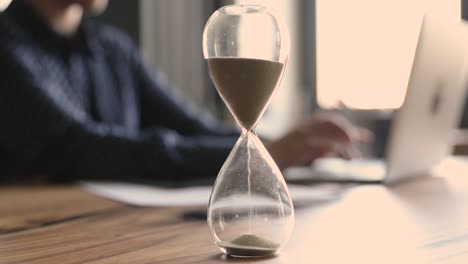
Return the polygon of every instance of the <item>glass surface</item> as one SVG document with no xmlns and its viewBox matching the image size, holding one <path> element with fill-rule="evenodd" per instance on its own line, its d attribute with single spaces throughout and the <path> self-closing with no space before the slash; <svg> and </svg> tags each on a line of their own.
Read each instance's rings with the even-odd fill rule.
<svg viewBox="0 0 468 264">
<path fill-rule="evenodd" d="M 209 72 L 218 92 L 242 129 L 242 134 L 219 173 L 210 198 L 208 212 L 208 223 L 216 245 L 225 253 L 233 256 L 244 257 L 267 256 L 273 254 L 285 244 L 291 235 L 294 225 L 294 209 L 288 189 L 281 172 L 255 133 L 254 129 L 276 91 L 283 75 L 289 52 L 289 35 L 282 20 L 265 7 L 257 5 L 235 5 L 222 7 L 214 13 L 206 25 L 203 37 L 203 49 Z"/>
</svg>

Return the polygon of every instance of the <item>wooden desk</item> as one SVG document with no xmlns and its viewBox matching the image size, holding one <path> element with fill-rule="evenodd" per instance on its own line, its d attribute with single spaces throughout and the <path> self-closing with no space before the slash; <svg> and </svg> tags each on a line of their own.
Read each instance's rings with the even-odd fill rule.
<svg viewBox="0 0 468 264">
<path fill-rule="evenodd" d="M 204 210 L 204 208 L 137 208 L 117 203 L 87 194 L 72 186 L 54 187 L 0 187 L 0 263 L 182 263 L 394 263 L 468 263 L 468 167 L 459 164 L 441 170 L 436 174 L 450 174 L 443 177 L 424 178 L 410 183 L 389 188 L 380 185 L 342 186 L 334 199 L 310 204 L 297 209 L 296 229 L 291 240 L 278 256 L 266 259 L 234 259 L 223 256 L 213 244 L 206 222 L 197 220 L 184 220 L 184 213 L 195 210 Z M 310 187 L 311 191 L 325 186 L 316 185 Z"/>
</svg>

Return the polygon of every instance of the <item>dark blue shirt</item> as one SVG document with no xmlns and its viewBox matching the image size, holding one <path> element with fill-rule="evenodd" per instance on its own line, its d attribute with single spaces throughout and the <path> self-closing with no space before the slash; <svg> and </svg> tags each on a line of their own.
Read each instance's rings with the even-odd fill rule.
<svg viewBox="0 0 468 264">
<path fill-rule="evenodd" d="M 150 70 L 142 61 L 136 48 L 127 36 L 113 28 L 96 23 L 88 18 L 84 19 L 77 34 L 68 38 L 60 35 L 51 30 L 43 20 L 21 0 L 16 0 L 0 17 L 0 178 L 8 176 L 12 179 L 34 175 L 46 175 L 52 180 L 71 180 L 80 178 L 97 179 L 137 179 L 174 180 L 208 177 L 214 177 L 237 139 L 233 131 L 220 127 L 218 123 L 207 118 L 201 118 L 200 113 L 188 108 L 185 103 L 171 94 L 171 87 L 161 74 Z"/>
</svg>

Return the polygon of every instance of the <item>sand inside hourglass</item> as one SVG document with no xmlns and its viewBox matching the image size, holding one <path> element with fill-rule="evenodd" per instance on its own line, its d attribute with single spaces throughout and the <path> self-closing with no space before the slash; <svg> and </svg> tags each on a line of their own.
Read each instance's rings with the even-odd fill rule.
<svg viewBox="0 0 468 264">
<path fill-rule="evenodd" d="M 266 256 L 274 254 L 280 245 L 266 239 L 253 235 L 249 234 L 245 234 L 229 242 L 222 242 L 217 244 L 225 249 L 227 254 L 235 256 Z"/>
<path fill-rule="evenodd" d="M 219 93 L 234 116 L 240 125 L 248 131 L 252 130 L 269 102 L 277 87 L 284 69 L 284 64 L 273 61 L 255 59 L 233 58 L 225 57 L 227 58 L 217 58 L 207 59 L 208 67 L 212 78 Z M 229 255 L 242 256 L 265 256 L 273 254 L 281 245 L 250 233 L 250 213 L 249 216 L 249 232 L 238 237 L 230 241 L 218 243 L 218 245 L 224 248 Z M 247 148 L 248 162 L 247 168 L 248 194 L 251 198 L 251 185 L 250 148 Z"/>
<path fill-rule="evenodd" d="M 241 126 L 247 130 L 251 130 L 256 123 L 276 89 L 284 68 L 284 64 L 278 62 L 265 60 L 223 57 L 224 58 L 215 58 L 207 59 L 208 67 L 212 78 L 219 93 L 234 116 Z"/>
</svg>

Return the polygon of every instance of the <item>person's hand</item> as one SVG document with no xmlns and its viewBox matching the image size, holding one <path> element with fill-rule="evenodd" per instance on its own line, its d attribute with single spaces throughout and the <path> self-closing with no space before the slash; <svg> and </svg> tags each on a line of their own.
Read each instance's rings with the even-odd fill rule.
<svg viewBox="0 0 468 264">
<path fill-rule="evenodd" d="M 340 115 L 328 113 L 321 113 L 313 116 L 305 120 L 298 126 L 288 132 L 282 137 L 267 144 L 267 148 L 273 158 L 281 170 L 294 166 L 311 164 L 315 159 L 332 154 L 336 154 L 346 159 L 350 159 L 359 155 L 358 151 L 352 146 L 356 143 L 367 143 L 373 141 L 373 136 L 371 132 L 365 129 L 357 127 L 352 124 L 346 119 Z"/>
</svg>

